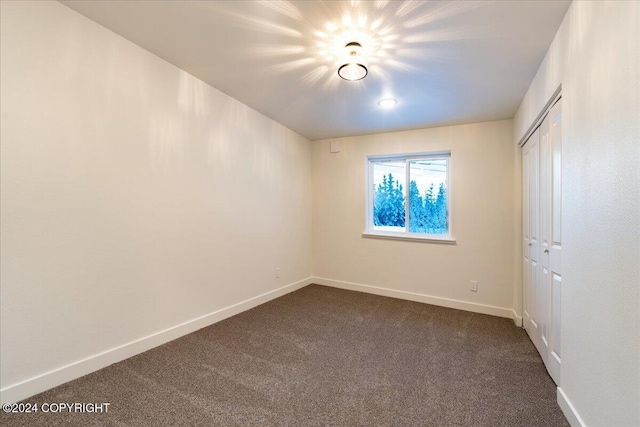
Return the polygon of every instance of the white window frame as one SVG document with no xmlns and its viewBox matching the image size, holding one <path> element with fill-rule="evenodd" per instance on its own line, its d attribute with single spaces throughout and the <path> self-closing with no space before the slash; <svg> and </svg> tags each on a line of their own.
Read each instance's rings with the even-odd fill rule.
<svg viewBox="0 0 640 427">
<path fill-rule="evenodd" d="M 367 173 L 366 180 L 365 198 L 366 202 L 365 217 L 365 230 L 362 234 L 363 237 L 426 242 L 450 244 L 456 244 L 452 231 L 453 227 L 451 214 L 452 210 L 451 198 L 452 190 L 452 154 L 449 150 L 448 151 L 433 152 L 368 156 L 366 159 L 366 169 Z M 448 234 L 444 235 L 439 235 L 419 233 L 412 233 L 408 231 L 409 223 L 409 201 L 408 201 L 410 177 L 410 171 L 409 162 L 413 160 L 422 160 L 425 159 L 447 159 L 447 214 Z M 373 217 L 373 201 L 374 197 L 373 182 L 374 177 L 373 166 L 375 163 L 379 163 L 387 161 L 397 161 L 403 160 L 407 163 L 404 187 L 406 192 L 405 207 L 405 231 L 400 232 L 374 230 Z"/>
</svg>

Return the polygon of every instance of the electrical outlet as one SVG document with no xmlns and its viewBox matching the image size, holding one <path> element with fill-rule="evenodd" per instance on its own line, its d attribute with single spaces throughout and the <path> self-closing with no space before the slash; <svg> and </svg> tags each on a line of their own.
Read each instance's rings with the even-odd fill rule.
<svg viewBox="0 0 640 427">
<path fill-rule="evenodd" d="M 275 276 L 276 278 L 280 278 L 280 268 L 276 268 L 275 271 Z"/>
<path fill-rule="evenodd" d="M 477 292 L 478 288 L 478 284 L 477 281 L 471 281 L 471 285 L 470 290 L 474 292 Z"/>
</svg>

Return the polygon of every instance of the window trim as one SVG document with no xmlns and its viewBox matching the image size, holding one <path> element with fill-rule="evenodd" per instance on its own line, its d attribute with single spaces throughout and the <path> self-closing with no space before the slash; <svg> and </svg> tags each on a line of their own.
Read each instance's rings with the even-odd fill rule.
<svg viewBox="0 0 640 427">
<path fill-rule="evenodd" d="M 362 234 L 362 238 L 374 238 L 446 244 L 456 244 L 456 240 L 453 236 L 452 230 L 453 228 L 451 214 L 452 210 L 451 199 L 452 190 L 451 180 L 452 160 L 453 156 L 451 151 L 439 151 L 435 152 L 427 152 L 400 154 L 380 155 L 372 155 L 366 157 L 365 202 L 365 230 Z M 412 233 L 408 231 L 399 232 L 385 231 L 379 231 L 374 229 L 373 220 L 373 200 L 374 196 L 371 191 L 374 173 L 373 170 L 374 164 L 383 161 L 405 160 L 408 164 L 412 160 L 429 158 L 440 159 L 447 158 L 447 215 L 448 233 L 443 235 L 416 233 Z M 406 189 L 405 222 L 405 229 L 408 230 L 409 224 L 409 205 L 408 201 L 410 177 L 410 168 L 407 166 L 404 185 Z"/>
</svg>

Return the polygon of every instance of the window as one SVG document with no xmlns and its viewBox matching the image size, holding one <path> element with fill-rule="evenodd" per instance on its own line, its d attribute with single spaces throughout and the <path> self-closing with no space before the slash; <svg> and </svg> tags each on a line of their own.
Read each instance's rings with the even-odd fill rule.
<svg viewBox="0 0 640 427">
<path fill-rule="evenodd" d="M 367 212 L 365 237 L 376 237 L 414 239 L 453 243 L 450 218 L 450 152 L 434 153 L 368 157 L 367 198 Z"/>
</svg>

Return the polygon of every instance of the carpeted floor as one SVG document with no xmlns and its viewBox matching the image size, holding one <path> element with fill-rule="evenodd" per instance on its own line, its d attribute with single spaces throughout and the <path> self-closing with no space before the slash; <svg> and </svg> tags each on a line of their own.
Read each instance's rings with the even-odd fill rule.
<svg viewBox="0 0 640 427">
<path fill-rule="evenodd" d="M 312 285 L 144 353 L 28 399 L 24 402 L 110 402 L 108 412 L 99 414 L 1 414 L 1 426 L 43 426 L 66 425 L 91 426 L 382 426 L 569 426 L 556 403 L 556 388 L 524 330 L 515 327 L 512 320 L 316 285 Z"/>
</svg>

